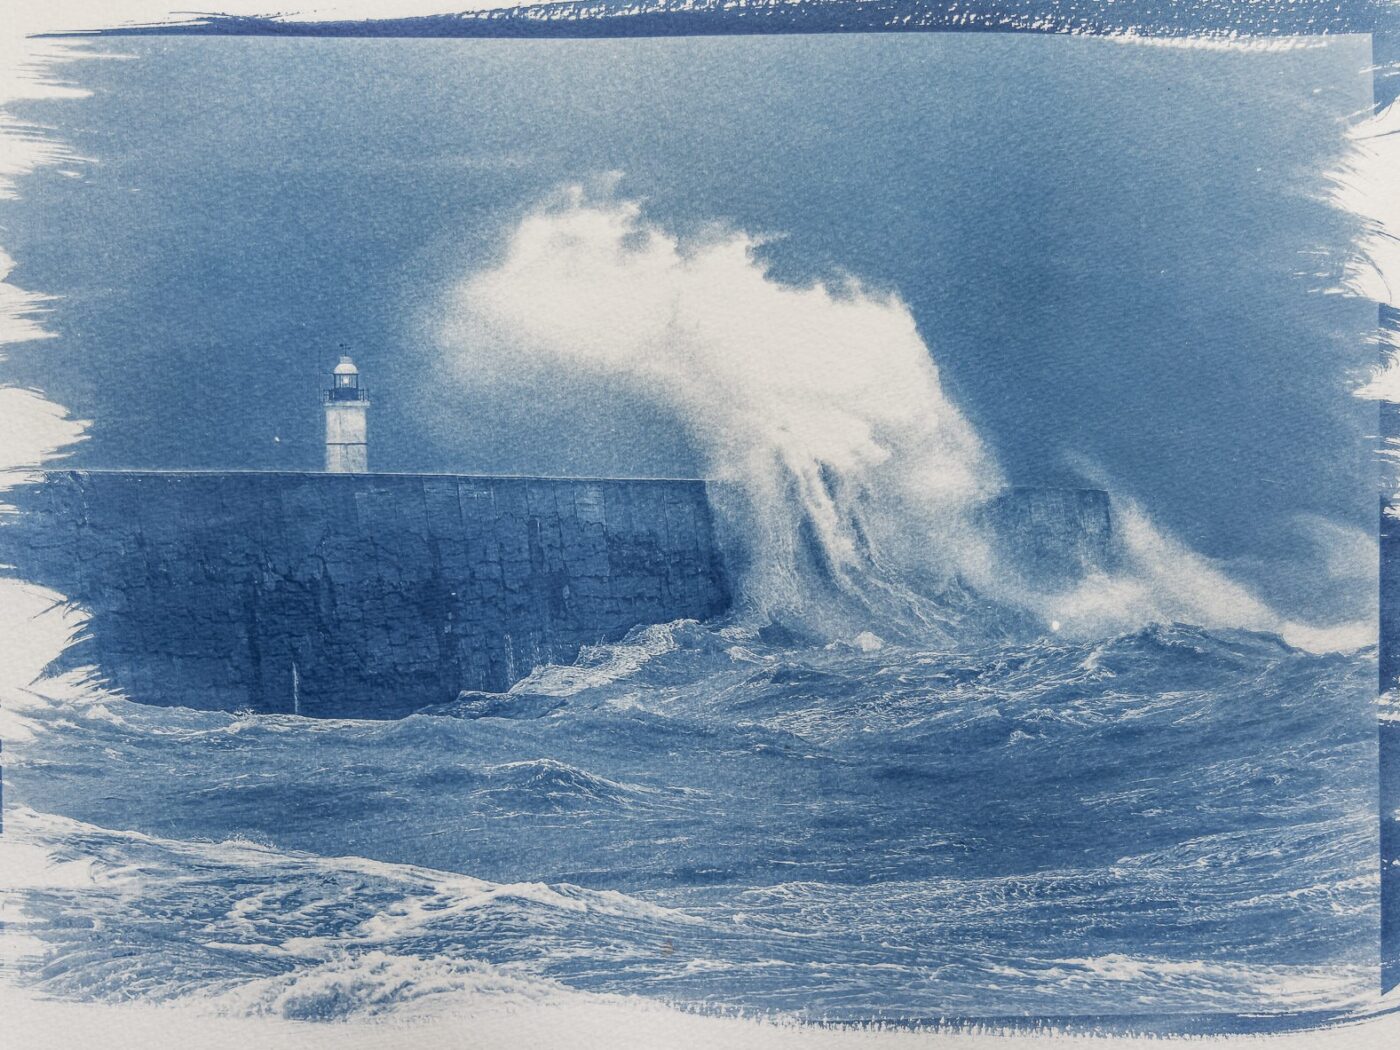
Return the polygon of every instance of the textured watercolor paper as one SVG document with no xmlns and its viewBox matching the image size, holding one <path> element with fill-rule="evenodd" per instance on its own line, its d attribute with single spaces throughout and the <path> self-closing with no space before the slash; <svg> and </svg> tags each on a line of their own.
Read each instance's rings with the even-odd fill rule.
<svg viewBox="0 0 1400 1050">
<path fill-rule="evenodd" d="M 280 15 L 247 3 L 196 16 L 159 4 L 21 4 L 0 48 L 0 734 L 5 792 L 0 850 L 0 1017 L 19 1045 L 858 1046 L 1271 1036 L 1278 1044 L 1390 1046 L 1400 962 L 1400 722 L 1391 715 L 1400 662 L 1399 416 L 1395 11 L 1389 4 L 661 3 L 450 10 L 439 4 L 340 4 Z"/>
</svg>

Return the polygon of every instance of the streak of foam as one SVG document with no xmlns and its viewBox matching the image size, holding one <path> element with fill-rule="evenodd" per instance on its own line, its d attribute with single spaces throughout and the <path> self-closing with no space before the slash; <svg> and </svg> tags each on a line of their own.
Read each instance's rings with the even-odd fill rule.
<svg viewBox="0 0 1400 1050">
<path fill-rule="evenodd" d="M 54 992 L 115 1001 L 137 992 L 150 999 L 199 998 L 219 1011 L 311 1019 L 413 1013 L 442 995 L 464 998 L 504 996 L 523 1004 L 560 992 L 559 985 L 519 967 L 511 974 L 472 952 L 472 942 L 517 929 L 537 954 L 578 943 L 602 943 L 633 926 L 654 938 L 701 922 L 690 915 L 613 892 L 538 883 L 495 883 L 458 874 L 355 857 L 328 858 L 289 852 L 247 841 L 189 842 L 103 828 L 18 807 L 11 809 L 1 845 L 5 895 L 30 945 L 42 944 L 41 965 L 30 967 L 40 985 Z M 188 934 L 185 946 L 173 955 L 159 931 L 174 917 Z M 126 932 L 104 946 L 79 932 L 92 920 Z"/>
</svg>

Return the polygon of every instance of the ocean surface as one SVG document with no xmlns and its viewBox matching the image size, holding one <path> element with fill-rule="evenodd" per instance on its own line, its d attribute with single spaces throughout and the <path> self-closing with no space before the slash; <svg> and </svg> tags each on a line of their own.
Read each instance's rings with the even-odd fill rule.
<svg viewBox="0 0 1400 1050">
<path fill-rule="evenodd" d="M 952 651 L 887 644 L 868 631 L 847 642 L 819 642 L 736 619 L 655 626 L 584 653 L 575 666 L 543 668 L 505 694 L 465 694 L 457 704 L 395 722 L 330 721 L 142 706 L 72 677 L 40 683 L 6 707 L 6 840 L 40 858 L 8 906 L 21 980 L 60 998 L 196 1000 L 215 1009 L 313 1020 L 429 1013 L 481 995 L 536 999 L 560 988 L 638 995 L 696 1009 L 832 1020 L 932 1021 L 962 1016 L 1143 1016 L 1324 1010 L 1367 1001 L 1376 985 L 1377 921 L 1374 652 L 1311 654 L 1263 633 L 1162 623 L 1098 641 L 1001 643 Z"/>
</svg>

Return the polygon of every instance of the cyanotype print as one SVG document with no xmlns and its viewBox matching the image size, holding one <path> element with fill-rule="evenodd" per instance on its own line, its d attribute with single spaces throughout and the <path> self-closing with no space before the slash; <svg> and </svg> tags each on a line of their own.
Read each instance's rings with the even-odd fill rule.
<svg viewBox="0 0 1400 1050">
<path fill-rule="evenodd" d="M 1374 130 L 1377 53 L 1367 30 L 1279 38 L 914 32 L 474 40 L 486 32 L 282 37 L 272 26 L 215 20 L 95 38 L 25 38 L 7 91 L 2 467 L 5 999 L 20 1009 L 165 1007 L 182 1025 L 472 1022 L 508 1046 L 514 1018 L 600 1016 L 673 1046 L 713 1022 L 712 1039 L 886 1037 L 870 1025 L 1053 1024 L 1124 1032 L 1289 1028 L 1381 1009 L 1379 836 L 1392 840 L 1394 771 L 1377 749 L 1377 696 L 1400 646 L 1378 646 L 1378 567 L 1390 552 L 1383 456 L 1395 369 L 1378 368 Z"/>
</svg>

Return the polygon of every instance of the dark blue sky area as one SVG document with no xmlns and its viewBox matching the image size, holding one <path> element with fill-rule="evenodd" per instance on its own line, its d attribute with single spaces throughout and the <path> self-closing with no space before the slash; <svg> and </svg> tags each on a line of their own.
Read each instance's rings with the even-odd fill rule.
<svg viewBox="0 0 1400 1050">
<path fill-rule="evenodd" d="M 0 241 L 17 260 L 16 284 L 62 297 L 48 324 L 60 338 L 15 350 L 2 378 L 40 388 L 95 424 L 78 462 L 93 466 L 317 469 L 321 455 L 320 386 L 343 341 L 351 347 L 374 397 L 371 456 L 376 470 L 682 475 L 698 470 L 680 428 L 660 411 L 565 377 L 550 391 L 480 392 L 444 378 L 429 333 L 449 285 L 492 255 L 509 220 L 560 183 L 620 170 L 622 193 L 644 199 L 651 219 L 676 230 L 716 221 L 784 237 L 767 248 L 778 275 L 795 281 L 846 270 L 908 302 L 951 390 L 1016 483 L 1077 483 L 1082 460 L 1143 501 L 1160 522 L 1207 553 L 1235 560 L 1303 556 L 1293 517 L 1301 512 L 1372 530 L 1374 408 L 1347 395 L 1371 359 L 1372 307 L 1331 294 L 1349 229 L 1322 199 L 1350 117 L 1369 103 L 1368 43 L 1358 36 L 1284 53 L 1225 53 L 1064 38 L 934 35 L 582 41 L 119 39 L 101 45 L 133 57 L 71 67 L 95 97 L 24 109 L 93 162 L 25 178 L 20 202 L 0 202 Z"/>
</svg>

